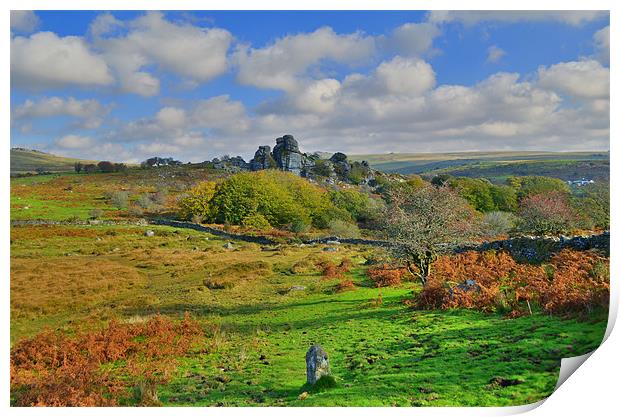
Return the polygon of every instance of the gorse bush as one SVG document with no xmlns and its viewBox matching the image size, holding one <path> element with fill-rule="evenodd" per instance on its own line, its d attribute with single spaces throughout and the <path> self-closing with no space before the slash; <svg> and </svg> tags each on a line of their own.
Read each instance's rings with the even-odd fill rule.
<svg viewBox="0 0 620 417">
<path fill-rule="evenodd" d="M 177 322 L 158 316 L 142 323 L 126 324 L 111 321 L 105 329 L 71 336 L 60 332 L 46 331 L 30 339 L 20 341 L 11 350 L 11 394 L 16 406 L 112 406 L 128 399 L 130 389 L 137 385 L 143 387 L 143 393 L 151 395 L 138 399 L 146 405 L 152 405 L 157 386 L 166 383 L 175 366 L 175 358 L 183 356 L 200 340 L 203 333 L 198 323 L 186 315 L 183 320 Z"/>
<path fill-rule="evenodd" d="M 209 220 L 224 224 L 240 225 L 260 219 L 261 225 L 303 231 L 310 225 L 320 228 L 325 228 L 331 220 L 337 219 L 351 221 L 351 216 L 346 210 L 336 207 L 330 199 L 327 191 L 291 173 L 272 170 L 242 173 L 231 176 L 217 185 L 211 183 L 203 183 L 189 191 L 187 196 L 179 201 L 180 214 L 186 218 L 198 214 Z"/>
<path fill-rule="evenodd" d="M 178 202 L 181 217 L 188 220 L 193 218 L 193 216 L 200 216 L 201 221 L 211 222 L 214 221 L 214 213 L 210 205 L 211 200 L 215 192 L 215 188 L 216 184 L 213 182 L 202 182 L 188 191 Z"/>
</svg>

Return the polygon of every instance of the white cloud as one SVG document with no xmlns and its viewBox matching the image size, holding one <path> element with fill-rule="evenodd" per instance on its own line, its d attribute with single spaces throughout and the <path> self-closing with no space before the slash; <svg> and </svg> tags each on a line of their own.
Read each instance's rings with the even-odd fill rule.
<svg viewBox="0 0 620 417">
<path fill-rule="evenodd" d="M 291 91 L 298 89 L 300 80 L 307 78 L 307 71 L 312 65 L 317 65 L 326 60 L 339 63 L 352 64 L 361 62 L 372 56 L 375 51 L 375 38 L 365 36 L 360 33 L 342 35 L 335 33 L 330 27 L 322 27 L 313 32 L 287 36 L 279 39 L 269 46 L 257 49 L 245 47 L 239 48 L 235 54 L 234 58 L 238 68 L 237 77 L 240 83 L 261 88 L 267 88 Z"/>
<path fill-rule="evenodd" d="M 610 93 L 610 73 L 609 68 L 602 67 L 599 62 L 592 60 L 580 61 L 558 63 L 549 67 L 540 67 L 538 71 L 539 83 L 542 87 L 558 91 L 578 99 L 588 98 L 593 99 L 608 98 Z"/>
<path fill-rule="evenodd" d="M 432 11 L 428 16 L 428 20 L 433 23 L 459 22 L 467 26 L 471 26 L 484 21 L 493 22 L 513 23 L 531 21 L 555 21 L 575 26 L 581 25 L 585 23 L 598 20 L 609 15 L 608 11 L 562 11 L 558 10 L 550 11 L 479 11 Z"/>
<path fill-rule="evenodd" d="M 609 26 L 604 27 L 606 28 L 601 29 L 594 34 L 593 38 L 595 45 L 595 47 L 598 51 L 596 56 L 599 61 L 604 65 L 609 65 L 610 59 L 610 31 Z"/>
<path fill-rule="evenodd" d="M 40 32 L 27 37 L 18 36 L 11 39 L 11 82 L 14 87 L 30 89 L 59 88 L 72 85 L 79 86 L 93 86 L 108 85 L 112 83 L 113 79 L 104 60 L 90 50 L 82 38 L 74 36 L 60 37 L 51 32 Z"/>
<path fill-rule="evenodd" d="M 70 134 L 57 139 L 56 138 L 55 144 L 61 148 L 68 149 L 83 149 L 91 147 L 93 144 L 93 139 L 90 137 L 81 136 Z"/>
<path fill-rule="evenodd" d="M 488 48 L 487 53 L 487 62 L 494 63 L 499 62 L 506 54 L 506 52 L 502 49 L 495 45 L 493 45 Z"/>
<path fill-rule="evenodd" d="M 10 24 L 11 30 L 13 30 L 24 33 L 29 33 L 34 31 L 40 24 L 40 20 L 33 11 L 25 10 L 11 10 L 10 15 Z"/>
<path fill-rule="evenodd" d="M 159 92 L 159 80 L 144 69 L 150 65 L 155 65 L 160 69 L 171 72 L 195 83 L 206 82 L 224 73 L 228 69 L 227 52 L 233 37 L 228 31 L 217 28 L 206 29 L 183 23 L 178 24 L 167 21 L 161 12 L 148 12 L 130 22 L 121 22 L 109 14 L 100 15 L 91 26 L 90 31 L 95 37 L 95 44 L 102 52 L 108 62 L 115 70 L 119 77 L 123 90 L 145 96 L 152 96 Z M 126 28 L 127 34 L 116 36 L 107 36 L 110 31 L 120 27 Z"/>
<path fill-rule="evenodd" d="M 347 93 L 353 95 L 360 97 L 378 97 L 386 95 L 405 96 L 418 96 L 433 88 L 435 84 L 435 74 L 431 66 L 426 62 L 420 59 L 414 58 L 404 58 L 397 56 L 389 61 L 382 62 L 368 77 L 361 74 L 353 74 L 344 79 L 343 85 Z"/>
<path fill-rule="evenodd" d="M 35 119 L 62 116 L 69 116 L 82 120 L 82 127 L 93 128 L 99 127 L 102 120 L 110 111 L 110 106 L 105 106 L 95 99 L 79 100 L 72 97 L 65 99 L 58 97 L 49 97 L 34 101 L 32 100 L 27 100 L 22 104 L 15 107 L 12 112 L 13 119 L 23 122 L 28 122 Z"/>
<path fill-rule="evenodd" d="M 406 56 L 419 56 L 431 50 L 433 41 L 441 32 L 436 24 L 425 22 L 423 23 L 407 23 L 400 26 L 395 29 L 390 36 L 384 39 L 384 43 L 390 48 L 396 50 L 399 55 Z"/>
</svg>

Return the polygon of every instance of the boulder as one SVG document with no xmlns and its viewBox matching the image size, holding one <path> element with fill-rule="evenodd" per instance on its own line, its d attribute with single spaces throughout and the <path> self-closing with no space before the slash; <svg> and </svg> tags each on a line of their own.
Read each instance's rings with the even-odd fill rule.
<svg viewBox="0 0 620 417">
<path fill-rule="evenodd" d="M 230 250 L 234 249 L 234 247 L 232 243 L 231 242 L 227 242 L 227 243 L 223 245 L 223 248 Z"/>
<path fill-rule="evenodd" d="M 326 351 L 318 343 L 310 347 L 306 354 L 306 365 L 307 383 L 313 385 L 323 376 L 331 374 L 328 357 Z"/>
<path fill-rule="evenodd" d="M 144 236 L 149 237 L 151 237 L 155 235 L 155 232 L 151 230 L 147 230 L 144 232 Z"/>
</svg>

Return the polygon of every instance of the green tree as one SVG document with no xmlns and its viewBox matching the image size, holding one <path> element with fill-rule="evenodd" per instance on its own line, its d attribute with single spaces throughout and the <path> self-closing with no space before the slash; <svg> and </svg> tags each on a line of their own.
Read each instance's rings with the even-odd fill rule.
<svg viewBox="0 0 620 417">
<path fill-rule="evenodd" d="M 533 195 L 556 192 L 562 193 L 567 195 L 570 194 L 570 189 L 566 183 L 560 179 L 542 176 L 523 176 L 521 177 L 511 177 L 507 179 L 508 184 L 516 191 L 518 200 L 520 201 L 529 196 Z"/>
<path fill-rule="evenodd" d="M 462 177 L 453 177 L 448 180 L 447 184 L 458 192 L 460 196 L 466 199 L 472 206 L 476 210 L 483 213 L 496 210 L 496 206 L 491 193 L 491 188 L 492 184 L 486 179 L 481 179 Z"/>
</svg>

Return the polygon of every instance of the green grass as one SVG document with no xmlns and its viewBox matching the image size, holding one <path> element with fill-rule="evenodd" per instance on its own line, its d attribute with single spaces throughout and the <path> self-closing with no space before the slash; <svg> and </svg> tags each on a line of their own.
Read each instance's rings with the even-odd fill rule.
<svg viewBox="0 0 620 417">
<path fill-rule="evenodd" d="M 205 233 L 160 226 L 62 226 L 14 226 L 11 230 L 11 344 L 49 328 L 71 332 L 101 327 L 114 317 L 122 321 L 140 320 L 157 313 L 177 318 L 187 310 L 205 326 L 206 336 L 193 354 L 178 359 L 178 369 L 169 384 L 158 387 L 163 405 L 316 406 L 459 406 L 521 405 L 548 397 L 557 381 L 560 357 L 581 355 L 597 347 L 604 333 L 607 318 L 597 313 L 585 321 L 568 320 L 539 314 L 510 320 L 498 315 L 489 315 L 467 310 L 441 311 L 413 311 L 401 302 L 420 289 L 418 284 L 409 282 L 397 288 L 374 289 L 365 277 L 365 261 L 374 249 L 340 244 L 339 252 L 323 252 L 321 246 L 283 245 L 279 250 L 265 250 L 255 243 L 234 242 L 234 251 L 222 248 L 226 241 Z M 128 173 L 84 175 L 68 174 L 11 179 L 11 219 L 50 219 L 85 218 L 94 207 L 104 209 L 104 218 L 116 218 L 126 212 L 112 207 L 103 197 L 107 191 L 126 189 L 134 197 L 163 185 L 158 170 L 138 170 Z M 305 384 L 305 352 L 313 343 L 320 343 L 328 353 L 336 386 L 299 399 Z M 299 268 L 293 273 L 295 263 L 310 265 L 322 259 L 338 262 L 345 256 L 352 260 L 354 268 L 346 276 L 356 284 L 356 291 L 335 292 L 337 280 L 324 280 L 317 270 Z M 163 181 L 172 200 L 190 184 L 214 175 L 207 171 L 185 169 Z M 503 388 L 491 382 L 500 377 L 524 382 Z M 209 289 L 206 281 L 215 280 L 222 285 Z M 146 228 L 156 231 L 153 237 L 143 236 Z M 304 286 L 304 291 L 289 291 L 292 286 Z"/>
</svg>

